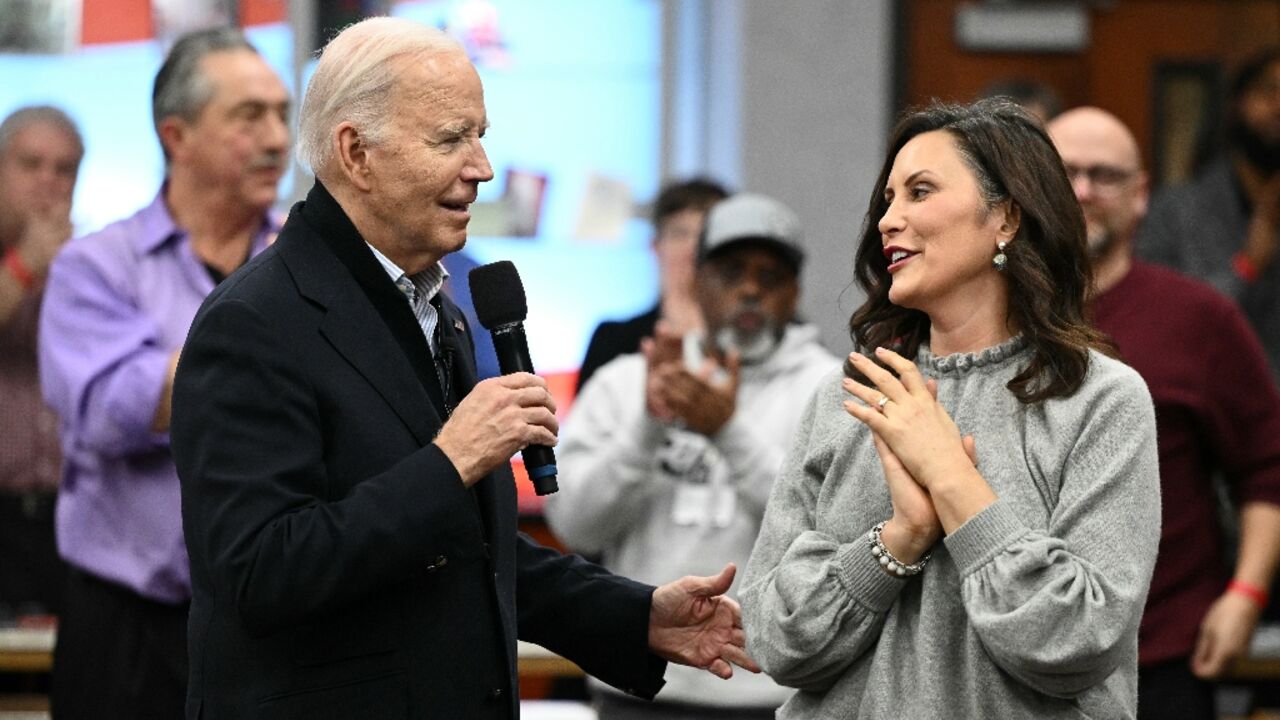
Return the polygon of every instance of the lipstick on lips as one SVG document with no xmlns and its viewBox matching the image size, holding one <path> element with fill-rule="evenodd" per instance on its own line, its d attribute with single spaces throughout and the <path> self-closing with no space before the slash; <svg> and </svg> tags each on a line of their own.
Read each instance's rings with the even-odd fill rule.
<svg viewBox="0 0 1280 720">
<path fill-rule="evenodd" d="M 889 262 L 888 270 L 891 274 L 898 269 L 917 253 L 905 249 L 895 245 L 890 245 L 883 248 L 883 254 Z"/>
</svg>

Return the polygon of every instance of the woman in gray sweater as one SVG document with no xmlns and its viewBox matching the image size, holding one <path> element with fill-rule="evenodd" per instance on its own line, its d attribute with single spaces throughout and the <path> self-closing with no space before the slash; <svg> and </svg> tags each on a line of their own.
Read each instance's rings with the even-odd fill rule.
<svg viewBox="0 0 1280 720">
<path fill-rule="evenodd" d="M 961 106 L 936 105 L 906 117 L 897 128 L 871 202 L 855 265 L 868 299 L 850 320 L 857 353 L 816 391 L 772 495 L 740 594 L 750 654 L 779 682 L 800 689 L 779 712 L 779 718 L 1133 718 L 1136 710 L 1137 632 L 1157 550 L 1160 516 L 1154 413 L 1145 385 L 1134 371 L 1101 351 L 1109 346 L 1084 320 L 1084 296 L 1091 282 L 1083 218 L 1058 155 L 1039 124 L 1011 103 L 996 100 Z"/>
</svg>

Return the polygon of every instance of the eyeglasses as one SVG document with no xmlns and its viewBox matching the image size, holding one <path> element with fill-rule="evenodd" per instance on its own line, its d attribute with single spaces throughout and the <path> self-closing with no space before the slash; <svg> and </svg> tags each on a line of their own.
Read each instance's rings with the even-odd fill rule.
<svg viewBox="0 0 1280 720">
<path fill-rule="evenodd" d="M 1069 181 L 1073 184 L 1082 176 L 1087 178 L 1090 184 L 1096 191 L 1105 192 L 1113 192 L 1118 190 L 1139 171 L 1101 164 L 1084 167 L 1066 164 L 1065 168 Z"/>
</svg>

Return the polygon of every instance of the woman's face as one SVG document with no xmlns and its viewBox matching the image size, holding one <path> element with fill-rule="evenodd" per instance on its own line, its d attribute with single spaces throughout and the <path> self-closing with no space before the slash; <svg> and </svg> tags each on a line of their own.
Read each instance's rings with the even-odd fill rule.
<svg viewBox="0 0 1280 720">
<path fill-rule="evenodd" d="M 962 157 L 950 132 L 933 131 L 917 136 L 904 145 L 895 159 L 884 193 L 888 207 L 878 226 L 892 279 L 889 298 L 894 304 L 923 311 L 936 322 L 939 314 L 948 310 L 970 314 L 988 309 L 1002 314 L 1008 285 L 992 263 L 999 241 L 1011 239 L 1017 228 L 1008 229 L 1006 203 L 988 209 L 981 196 L 976 177 Z"/>
</svg>

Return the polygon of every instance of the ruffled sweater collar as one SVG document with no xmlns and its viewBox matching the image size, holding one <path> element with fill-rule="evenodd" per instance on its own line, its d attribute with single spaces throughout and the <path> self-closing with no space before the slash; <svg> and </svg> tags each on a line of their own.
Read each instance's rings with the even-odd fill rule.
<svg viewBox="0 0 1280 720">
<path fill-rule="evenodd" d="M 935 356 L 926 344 L 920 345 L 917 355 L 917 366 L 923 369 L 931 369 L 935 374 L 959 376 L 983 368 L 1000 366 L 1021 356 L 1029 345 L 1023 336 L 1017 335 L 997 345 L 973 353 L 956 353 L 943 356 Z"/>
</svg>

